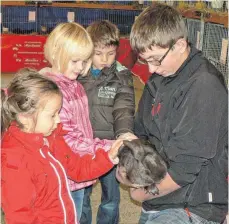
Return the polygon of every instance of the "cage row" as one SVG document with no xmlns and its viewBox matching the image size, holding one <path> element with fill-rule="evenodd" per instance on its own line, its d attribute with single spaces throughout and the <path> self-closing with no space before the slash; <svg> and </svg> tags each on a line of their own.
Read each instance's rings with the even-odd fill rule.
<svg viewBox="0 0 229 224">
<path fill-rule="evenodd" d="M 93 21 L 107 19 L 117 25 L 120 30 L 121 35 L 129 35 L 133 23 L 136 17 L 140 14 L 141 10 L 116 10 L 100 9 L 78 8 L 41 7 L 29 6 L 25 7 L 15 6 L 2 6 L 2 17 L 1 24 L 2 32 L 21 34 L 35 33 L 38 34 L 48 34 L 58 24 L 62 22 L 74 21 L 79 23 L 86 27 Z M 204 56 L 208 58 L 223 74 L 226 80 L 228 80 L 228 29 L 222 25 L 210 23 L 206 23 L 200 20 L 186 18 L 186 22 L 188 29 L 188 41 L 191 43 L 204 53 Z"/>
<path fill-rule="evenodd" d="M 36 7 L 30 6 L 26 7 L 14 6 L 2 6 L 2 32 L 6 33 L 26 34 L 31 33 L 48 34 L 58 23 L 65 22 L 70 22 L 74 21 L 79 23 L 85 27 L 94 21 L 99 20 L 109 20 L 118 26 L 122 35 L 125 35 L 129 33 L 136 16 L 140 14 L 140 10 L 127 10 L 123 11 L 119 10 L 96 9 L 84 8 L 70 8 L 48 7 Z"/>
<path fill-rule="evenodd" d="M 194 45 L 197 49 L 201 50 L 206 58 L 208 58 L 210 62 L 216 66 L 219 71 L 223 74 L 226 81 L 228 82 L 228 28 L 224 27 L 223 25 L 210 23 L 206 23 L 203 21 L 192 19 L 186 19 L 186 21 L 188 29 L 188 39 L 190 43 Z"/>
</svg>

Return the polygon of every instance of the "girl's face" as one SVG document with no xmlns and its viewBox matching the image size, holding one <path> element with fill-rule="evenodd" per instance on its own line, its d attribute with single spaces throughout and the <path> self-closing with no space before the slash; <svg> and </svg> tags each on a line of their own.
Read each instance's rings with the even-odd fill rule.
<svg viewBox="0 0 229 224">
<path fill-rule="evenodd" d="M 77 76 L 81 74 L 85 67 L 87 63 L 87 60 L 80 60 L 72 58 L 68 63 L 68 65 L 66 71 L 64 71 L 64 76 L 71 80 L 76 80 Z"/>
<path fill-rule="evenodd" d="M 44 135 L 45 136 L 49 136 L 57 127 L 58 123 L 60 123 L 59 111 L 60 111 L 62 104 L 62 96 L 55 94 L 50 95 L 45 97 L 47 99 L 42 100 L 43 104 L 39 106 L 37 112 L 36 112 L 30 116 L 28 116 L 28 119 L 25 131 L 31 133 L 40 133 Z"/>
</svg>

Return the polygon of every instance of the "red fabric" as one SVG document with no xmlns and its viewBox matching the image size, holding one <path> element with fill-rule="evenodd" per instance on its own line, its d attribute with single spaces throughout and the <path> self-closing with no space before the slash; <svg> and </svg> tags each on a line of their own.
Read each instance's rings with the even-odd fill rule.
<svg viewBox="0 0 229 224">
<path fill-rule="evenodd" d="M 137 55 L 136 54 L 131 48 L 129 39 L 128 39 L 122 38 L 124 39 L 120 39 L 120 42 L 119 47 L 117 53 L 117 61 L 118 61 L 123 65 L 129 69 L 131 70 L 131 69 L 134 65 L 137 59 Z"/>
<path fill-rule="evenodd" d="M 93 160 L 91 155 L 87 155 L 80 157 L 72 152 L 63 139 L 64 132 L 62 132 L 62 128 L 60 124 L 58 128 L 48 139 L 49 147 L 44 144 L 44 140 L 42 134 L 25 133 L 19 130 L 16 125 L 12 125 L 9 129 L 3 136 L 2 140 L 1 161 L 2 170 L 1 181 L 2 198 L 1 202 L 7 224 L 33 224 L 57 224 L 64 223 L 64 209 L 66 212 L 66 224 L 77 224 L 76 218 L 74 204 L 71 198 L 64 170 L 70 178 L 80 181 L 84 181 L 98 177 L 110 170 L 113 166 L 107 154 L 104 150 L 98 150 Z M 60 193 L 64 206 L 62 206 L 59 196 Z M 59 184 L 56 172 L 58 174 L 61 184 Z M 54 160 L 52 156 L 56 157 Z"/>
<path fill-rule="evenodd" d="M 44 46 L 47 36 L 35 35 L 22 35 L 2 34 L 1 37 L 2 37 L 1 58 L 1 73 L 13 73 L 24 67 L 31 67 L 40 70 L 41 68 L 48 67 L 48 62 L 44 58 L 44 54 L 43 52 Z M 120 45 L 117 52 L 117 60 L 123 65 L 129 69 L 145 83 L 150 75 L 149 71 L 147 66 L 136 63 L 137 56 L 131 48 L 130 44 L 129 39 L 125 38 L 120 38 Z"/>
<path fill-rule="evenodd" d="M 120 63 L 126 67 L 131 70 L 132 73 L 136 76 L 145 84 L 150 76 L 151 74 L 148 69 L 148 65 L 144 65 L 137 62 L 137 55 L 131 48 L 129 39 L 122 38 L 124 39 L 120 39 L 120 44 L 117 53 L 117 59 Z"/>
<path fill-rule="evenodd" d="M 1 37 L 2 42 L 1 49 L 1 72 L 8 73 L 13 73 L 24 67 L 28 67 L 38 69 L 38 70 L 42 68 L 42 67 L 46 67 L 48 66 L 48 62 L 44 59 L 44 45 L 47 37 L 46 36 L 34 35 L 18 35 L 6 34 L 2 34 Z"/>
<path fill-rule="evenodd" d="M 131 68 L 131 72 L 135 75 L 138 76 L 140 80 L 144 83 L 146 83 L 149 78 L 151 74 L 148 69 L 148 65 L 141 64 L 137 62 L 136 62 L 132 69 Z"/>
</svg>

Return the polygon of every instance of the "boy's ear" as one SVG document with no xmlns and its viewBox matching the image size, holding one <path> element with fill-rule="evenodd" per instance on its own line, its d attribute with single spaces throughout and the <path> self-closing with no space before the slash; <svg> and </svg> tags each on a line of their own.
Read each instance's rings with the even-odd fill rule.
<svg viewBox="0 0 229 224">
<path fill-rule="evenodd" d="M 186 40 L 187 39 L 181 38 L 176 42 L 176 46 L 178 47 L 178 50 L 180 53 L 184 53 L 186 50 L 188 46 L 188 44 Z"/>
</svg>

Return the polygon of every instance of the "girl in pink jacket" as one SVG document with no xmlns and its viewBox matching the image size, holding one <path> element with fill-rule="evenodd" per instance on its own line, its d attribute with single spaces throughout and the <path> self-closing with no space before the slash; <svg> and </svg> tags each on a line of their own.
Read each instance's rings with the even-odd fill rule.
<svg viewBox="0 0 229 224">
<path fill-rule="evenodd" d="M 90 60 L 93 50 L 93 43 L 87 31 L 80 25 L 74 22 L 72 23 L 67 23 L 59 24 L 51 33 L 48 37 L 44 49 L 45 57 L 51 65 L 51 68 L 45 68 L 40 71 L 40 73 L 49 77 L 55 81 L 61 90 L 63 95 L 63 104 L 60 113 L 60 117 L 64 130 L 68 130 L 68 134 L 63 137 L 74 153 L 79 153 L 81 156 L 87 154 L 95 155 L 96 149 L 101 148 L 108 150 L 113 142 L 110 140 L 101 140 L 97 138 L 93 138 L 93 134 L 92 127 L 90 122 L 87 96 L 82 85 L 76 80 L 77 76 L 86 74 L 91 65 Z M 96 180 L 78 183 L 69 179 L 69 184 L 76 207 L 79 221 L 81 215 L 84 193 L 84 188 L 93 184 Z"/>
<path fill-rule="evenodd" d="M 73 153 L 63 138 L 66 134 L 62 129 L 60 122 L 59 112 L 62 105 L 62 94 L 57 85 L 49 79 L 40 75 L 35 70 L 25 69 L 19 72 L 13 80 L 5 92 L 1 90 L 1 103 L 2 109 L 1 113 L 2 129 L 3 134 L 2 139 L 1 162 L 1 185 L 2 195 L 1 202 L 7 224 L 17 224 L 21 223 L 26 224 L 77 224 L 77 217 L 73 200 L 67 182 L 67 177 L 75 181 L 79 182 L 97 178 L 111 169 L 116 161 L 116 155 L 119 147 L 122 141 L 118 139 L 114 144 L 111 150 L 107 153 L 102 149 L 98 149 L 94 155 L 85 155 L 81 157 L 76 153 Z"/>
</svg>

